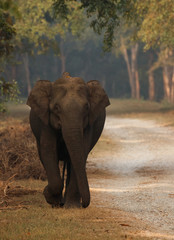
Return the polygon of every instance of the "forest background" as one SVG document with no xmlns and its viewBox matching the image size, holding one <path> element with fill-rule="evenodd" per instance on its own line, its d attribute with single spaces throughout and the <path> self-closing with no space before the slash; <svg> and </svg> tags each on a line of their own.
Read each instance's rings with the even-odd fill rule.
<svg viewBox="0 0 174 240">
<path fill-rule="evenodd" d="M 12 99 L 20 92 L 20 97 L 27 97 L 35 82 L 40 79 L 47 79 L 53 81 L 60 77 L 63 72 L 67 71 L 73 76 L 80 76 L 86 81 L 96 79 L 100 81 L 110 98 L 124 98 L 147 99 L 155 101 L 160 101 L 164 99 L 170 103 L 174 103 L 174 60 L 173 56 L 174 40 L 174 4 L 173 0 L 148 0 L 144 1 L 136 0 L 121 1 L 111 0 L 106 1 L 100 0 L 92 1 L 40 0 L 29 0 L 25 1 L 21 0 L 0 0 L 0 63 L 0 97 L 1 111 L 4 110 L 3 102 L 8 98 Z"/>
</svg>

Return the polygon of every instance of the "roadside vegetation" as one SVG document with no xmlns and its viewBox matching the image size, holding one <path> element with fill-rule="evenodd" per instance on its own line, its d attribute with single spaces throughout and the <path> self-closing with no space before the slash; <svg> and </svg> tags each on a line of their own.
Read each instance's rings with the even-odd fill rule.
<svg viewBox="0 0 174 240">
<path fill-rule="evenodd" d="M 110 100 L 111 104 L 108 108 L 107 111 L 108 114 L 113 115 L 117 117 L 142 118 L 156 121 L 158 123 L 164 126 L 174 126 L 174 105 L 164 100 L 160 102 L 155 102 L 146 100 L 126 99 L 112 99 Z"/>
</svg>

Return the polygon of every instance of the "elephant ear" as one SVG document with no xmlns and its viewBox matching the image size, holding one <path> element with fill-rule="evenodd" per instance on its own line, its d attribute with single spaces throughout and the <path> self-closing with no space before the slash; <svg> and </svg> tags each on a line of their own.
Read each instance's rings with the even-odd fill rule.
<svg viewBox="0 0 174 240">
<path fill-rule="evenodd" d="M 51 82 L 47 80 L 40 80 L 38 81 L 37 81 L 30 94 L 27 101 L 27 105 L 31 107 L 31 108 L 44 123 L 44 124 L 48 125 L 49 121 L 49 101 L 51 93 Z"/>
<path fill-rule="evenodd" d="M 106 107 L 110 105 L 110 103 L 107 95 L 101 85 L 100 85 L 99 81 L 95 80 L 92 80 L 88 82 L 87 83 L 89 89 L 90 99 L 90 103 L 91 107 L 90 108 L 89 123 L 92 124 L 97 118 L 101 111 L 105 109 Z"/>
</svg>

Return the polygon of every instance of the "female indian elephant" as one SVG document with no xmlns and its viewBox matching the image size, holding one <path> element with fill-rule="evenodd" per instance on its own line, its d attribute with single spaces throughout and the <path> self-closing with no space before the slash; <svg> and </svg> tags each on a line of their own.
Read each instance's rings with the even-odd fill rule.
<svg viewBox="0 0 174 240">
<path fill-rule="evenodd" d="M 30 116 L 30 125 L 36 139 L 40 159 L 46 171 L 48 183 L 43 192 L 47 202 L 53 206 L 58 206 L 62 204 L 62 194 L 64 186 L 59 167 L 59 161 L 61 160 L 65 162 L 67 167 L 67 172 L 66 187 L 64 195 L 64 202 L 65 206 L 80 206 L 87 207 L 90 202 L 90 195 L 86 171 L 86 161 L 88 154 L 94 146 L 99 138 L 103 129 L 105 120 L 105 108 L 110 104 L 108 97 L 98 81 L 93 80 L 85 83 L 83 79 L 76 77 L 70 77 L 68 73 L 64 73 L 62 77 L 57 80 L 53 83 L 47 80 L 41 80 L 37 81 L 28 98 L 27 104 L 31 107 Z"/>
</svg>

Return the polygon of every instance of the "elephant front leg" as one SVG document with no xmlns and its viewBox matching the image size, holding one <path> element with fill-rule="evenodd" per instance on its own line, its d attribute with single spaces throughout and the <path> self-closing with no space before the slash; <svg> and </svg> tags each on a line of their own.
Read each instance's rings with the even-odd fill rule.
<svg viewBox="0 0 174 240">
<path fill-rule="evenodd" d="M 79 192 L 76 178 L 75 173 L 73 169 L 72 164 L 68 163 L 67 168 L 67 176 L 66 187 L 64 199 L 65 203 L 64 207 L 65 206 L 66 208 L 77 207 L 81 207 L 81 197 Z"/>
<path fill-rule="evenodd" d="M 44 195 L 47 202 L 53 206 L 51 207 L 60 206 L 61 206 L 62 194 L 63 187 L 62 180 L 60 175 L 60 171 L 58 162 L 57 151 L 56 137 L 53 132 L 48 129 L 44 129 L 44 131 L 42 132 L 39 149 L 40 155 L 41 160 L 45 169 L 48 180 L 48 184 L 45 188 L 43 192 Z"/>
</svg>

